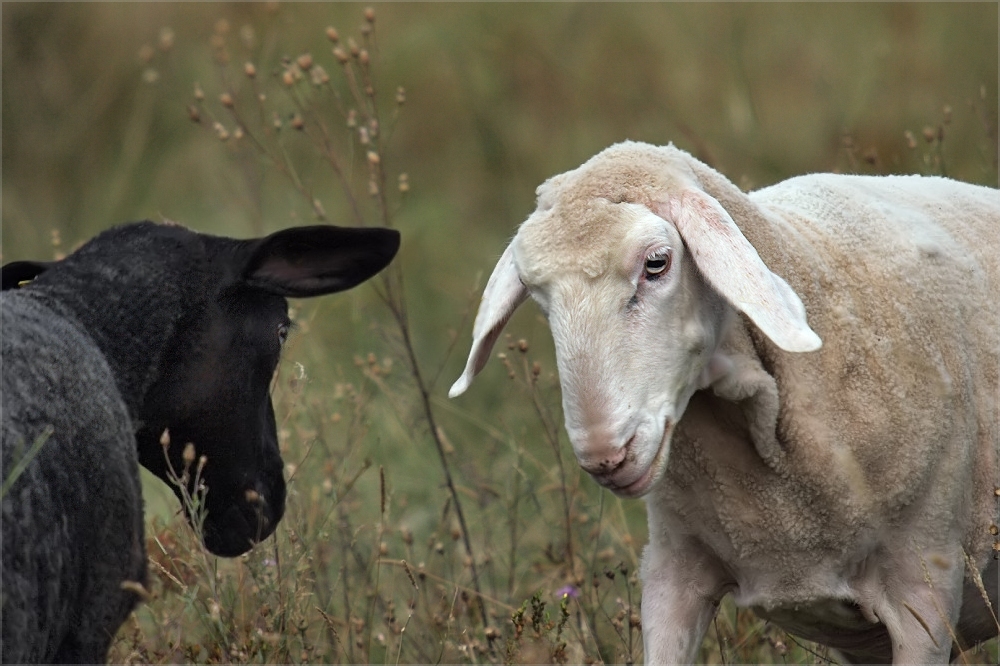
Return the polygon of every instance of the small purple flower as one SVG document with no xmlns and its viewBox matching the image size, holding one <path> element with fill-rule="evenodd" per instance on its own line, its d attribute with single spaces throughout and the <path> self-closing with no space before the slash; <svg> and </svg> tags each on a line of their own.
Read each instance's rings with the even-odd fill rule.
<svg viewBox="0 0 1000 666">
<path fill-rule="evenodd" d="M 579 597 L 580 591 L 578 588 L 572 585 L 567 585 L 556 591 L 556 596 L 561 599 L 565 597 L 575 598 L 574 599 Z"/>
</svg>

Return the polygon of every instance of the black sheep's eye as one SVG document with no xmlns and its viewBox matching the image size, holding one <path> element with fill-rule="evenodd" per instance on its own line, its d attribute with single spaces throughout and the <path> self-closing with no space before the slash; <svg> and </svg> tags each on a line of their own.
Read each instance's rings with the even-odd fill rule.
<svg viewBox="0 0 1000 666">
<path fill-rule="evenodd" d="M 288 336 L 289 330 L 289 324 L 280 324 L 278 328 L 278 338 L 280 346 L 284 346 Z"/>
<path fill-rule="evenodd" d="M 671 254 L 670 250 L 666 249 L 652 254 L 646 258 L 644 268 L 647 279 L 655 279 L 664 273 L 667 272 L 670 266 Z"/>
</svg>

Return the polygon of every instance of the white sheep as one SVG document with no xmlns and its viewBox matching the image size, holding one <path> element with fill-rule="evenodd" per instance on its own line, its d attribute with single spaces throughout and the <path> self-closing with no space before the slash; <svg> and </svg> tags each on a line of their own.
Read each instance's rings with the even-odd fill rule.
<svg viewBox="0 0 1000 666">
<path fill-rule="evenodd" d="M 530 295 L 541 307 L 553 332 L 567 432 L 579 463 L 601 484 L 623 497 L 647 497 L 650 542 L 642 558 L 644 648 L 646 663 L 689 663 L 696 657 L 703 634 L 724 594 L 799 636 L 837 648 L 848 661 L 906 663 L 946 662 L 950 653 L 997 634 L 997 622 L 975 585 L 981 573 L 995 612 L 998 598 L 997 560 L 989 558 L 997 517 L 998 429 L 1000 192 L 937 177 L 804 175 L 749 194 L 678 148 L 628 142 L 612 146 L 573 171 L 553 177 L 538 188 L 538 208 L 522 225 L 490 276 L 477 317 L 468 365 L 449 395 L 465 392 L 515 308 Z"/>
</svg>

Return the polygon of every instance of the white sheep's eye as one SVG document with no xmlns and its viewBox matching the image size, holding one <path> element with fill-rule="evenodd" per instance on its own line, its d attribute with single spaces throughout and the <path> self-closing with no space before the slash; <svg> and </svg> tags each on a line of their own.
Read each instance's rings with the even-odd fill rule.
<svg viewBox="0 0 1000 666">
<path fill-rule="evenodd" d="M 289 330 L 289 326 L 286 324 L 280 324 L 277 331 L 279 343 L 283 347 L 288 337 Z"/>
<path fill-rule="evenodd" d="M 669 250 L 665 250 L 651 255 L 646 258 L 644 267 L 647 278 L 655 278 L 669 270 L 671 254 Z"/>
</svg>

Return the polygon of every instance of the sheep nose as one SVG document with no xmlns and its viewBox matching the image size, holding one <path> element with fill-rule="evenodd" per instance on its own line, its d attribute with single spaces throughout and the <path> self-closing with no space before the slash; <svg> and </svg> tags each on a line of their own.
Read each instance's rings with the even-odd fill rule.
<svg viewBox="0 0 1000 666">
<path fill-rule="evenodd" d="M 624 445 L 616 447 L 606 444 L 602 445 L 588 446 L 586 454 L 578 456 L 578 461 L 581 467 L 591 475 L 600 476 L 611 474 L 625 464 L 632 443 L 634 438 L 634 434 Z"/>
</svg>

